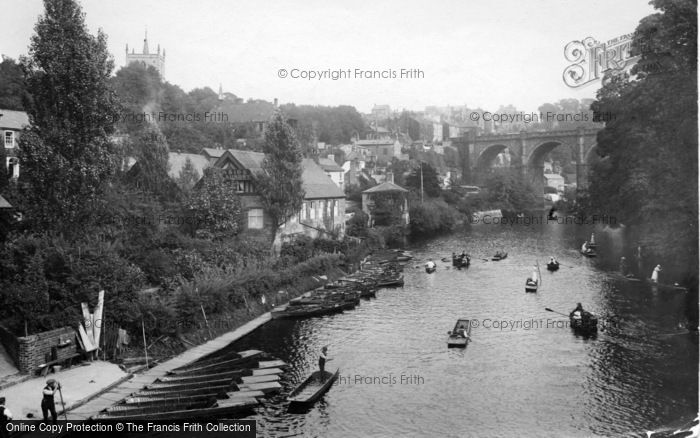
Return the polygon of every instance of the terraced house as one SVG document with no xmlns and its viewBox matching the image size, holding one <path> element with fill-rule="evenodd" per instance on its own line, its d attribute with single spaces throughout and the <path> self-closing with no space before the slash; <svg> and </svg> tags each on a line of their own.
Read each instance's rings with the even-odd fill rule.
<svg viewBox="0 0 700 438">
<path fill-rule="evenodd" d="M 289 241 L 300 235 L 306 235 L 312 237 L 343 237 L 345 232 L 345 194 L 324 170 L 321 166 L 311 159 L 303 159 L 302 164 L 303 169 L 302 180 L 305 196 L 303 205 L 299 212 L 278 230 L 274 248 L 279 249 L 283 242 Z M 243 233 L 256 234 L 268 236 L 273 226 L 272 220 L 265 211 L 262 201 L 255 188 L 255 174 L 262 172 L 262 165 L 265 155 L 259 152 L 231 149 L 204 149 L 199 157 L 204 158 L 188 157 L 203 175 L 203 169 L 209 165 L 223 169 L 229 182 L 233 184 L 240 198 L 244 214 L 243 223 Z M 184 154 L 171 153 L 169 158 L 171 166 L 171 176 L 176 175 L 184 162 Z"/>
</svg>

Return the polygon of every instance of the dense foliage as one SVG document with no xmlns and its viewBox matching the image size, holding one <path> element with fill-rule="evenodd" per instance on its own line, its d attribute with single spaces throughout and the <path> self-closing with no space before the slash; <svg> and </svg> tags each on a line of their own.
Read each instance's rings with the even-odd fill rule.
<svg viewBox="0 0 700 438">
<path fill-rule="evenodd" d="M 633 49 L 642 58 L 630 75 L 608 75 L 593 107 L 596 111 L 613 113 L 616 117 L 597 135 L 598 153 L 602 158 L 593 168 L 589 193 L 589 210 L 593 213 L 610 215 L 633 229 L 634 238 L 643 247 L 650 266 L 663 257 L 666 266 L 676 266 L 682 272 L 696 272 L 698 253 L 698 208 L 697 53 L 697 7 L 694 1 L 653 0 L 652 4 L 660 11 L 643 19 L 636 30 Z"/>
<path fill-rule="evenodd" d="M 265 131 L 264 150 L 266 156 L 263 162 L 263 171 L 256 176 L 256 187 L 264 205 L 273 222 L 272 237 L 273 241 L 278 228 L 293 216 L 299 212 L 302 206 L 305 194 L 302 184 L 302 156 L 301 149 L 292 129 L 286 122 L 282 112 L 277 110 Z"/>
<path fill-rule="evenodd" d="M 83 224 L 92 222 L 92 211 L 114 169 L 114 158 L 108 138 L 113 131 L 118 109 L 114 94 L 109 85 L 109 77 L 113 68 L 113 62 L 106 48 L 106 37 L 100 29 L 96 37 L 88 33 L 80 7 L 73 1 L 47 1 L 45 5 L 46 11 L 35 27 L 36 34 L 32 37 L 28 57 L 21 58 L 27 84 L 33 98 L 28 109 L 32 124 L 20 137 L 19 152 L 23 170 L 20 176 L 20 184 L 28 220 L 49 229 L 72 230 L 78 222 Z"/>
</svg>

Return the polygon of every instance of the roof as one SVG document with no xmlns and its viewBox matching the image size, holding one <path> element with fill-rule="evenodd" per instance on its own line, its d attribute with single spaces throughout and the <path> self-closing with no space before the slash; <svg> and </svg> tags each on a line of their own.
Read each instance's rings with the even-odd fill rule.
<svg viewBox="0 0 700 438">
<path fill-rule="evenodd" d="M 253 102 L 236 104 L 231 102 L 224 102 L 215 110 L 224 113 L 228 116 L 227 122 L 232 123 L 239 123 L 267 121 L 270 120 L 274 113 L 275 109 L 274 104 L 267 102 Z"/>
<path fill-rule="evenodd" d="M 344 170 L 333 160 L 329 158 L 319 158 L 319 165 L 324 171 L 331 172 L 339 172 Z"/>
<path fill-rule="evenodd" d="M 190 160 L 200 176 L 203 176 L 204 169 L 210 165 L 209 160 L 204 156 L 200 154 L 170 152 L 168 159 L 169 168 L 168 173 L 170 177 L 175 178 L 179 177 L 181 170 L 183 169 L 188 158 Z"/>
<path fill-rule="evenodd" d="M 261 172 L 264 159 L 266 158 L 264 153 L 243 150 L 229 149 L 227 151 L 245 168 L 249 170 L 253 173 Z"/>
<path fill-rule="evenodd" d="M 27 113 L 23 111 L 19 111 L 0 109 L 0 128 L 1 129 L 22 130 L 24 127 L 29 125 L 29 119 Z"/>
<path fill-rule="evenodd" d="M 0 195 L 0 209 L 10 209 L 14 207 L 4 198 Z"/>
<path fill-rule="evenodd" d="M 303 159 L 302 162 L 303 171 L 302 175 L 303 187 L 305 191 L 305 199 L 334 198 L 344 198 L 345 194 L 330 178 L 323 170 L 320 166 L 315 163 L 312 159 Z"/>
<path fill-rule="evenodd" d="M 218 148 L 203 148 L 201 153 L 205 153 L 212 158 L 219 158 L 223 155 L 226 150 Z"/>
<path fill-rule="evenodd" d="M 389 192 L 407 192 L 409 191 L 391 182 L 385 182 L 366 190 L 361 193 L 368 193 Z"/>
</svg>

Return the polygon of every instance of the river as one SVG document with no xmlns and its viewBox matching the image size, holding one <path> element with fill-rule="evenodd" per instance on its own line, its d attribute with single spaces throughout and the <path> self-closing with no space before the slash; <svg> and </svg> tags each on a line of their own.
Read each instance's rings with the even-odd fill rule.
<svg viewBox="0 0 700 438">
<path fill-rule="evenodd" d="M 274 320 L 230 346 L 237 350 L 256 348 L 269 352 L 290 363 L 290 370 L 282 377 L 283 393 L 265 403 L 252 418 L 257 419 L 259 436 L 486 436 L 501 437 L 622 436 L 644 436 L 643 432 L 692 420 L 698 411 L 698 344 L 690 334 L 677 334 L 677 323 L 683 319 L 684 293 L 655 293 L 643 285 L 623 283 L 607 274 L 604 268 L 619 257 L 621 246 L 615 232 L 597 234 L 603 258 L 583 259 L 577 250 L 590 233 L 590 229 L 555 223 L 529 226 L 477 225 L 468 230 L 410 246 L 417 259 L 405 266 L 405 287 L 379 290 L 378 297 L 342 314 L 305 320 Z M 315 367 L 320 347 L 329 345 L 329 368 L 341 367 L 341 377 L 322 400 L 305 413 L 288 413 L 283 397 Z M 578 338 L 565 324 L 567 319 L 543 309 L 547 307 L 567 314 L 580 301 L 586 309 L 607 317 L 611 325 L 594 339 Z M 446 334 L 461 316 L 475 320 L 471 343 L 466 350 L 446 349 Z M 428 257 L 438 260 L 464 248 L 474 257 L 470 268 L 458 271 L 439 261 L 436 273 L 427 275 L 421 265 Z M 537 294 L 524 293 L 524 283 L 537 259 L 542 267 L 550 256 L 556 256 L 563 265 L 557 273 L 542 270 L 543 281 Z M 509 252 L 508 258 L 500 262 L 482 261 L 499 248 Z"/>
</svg>

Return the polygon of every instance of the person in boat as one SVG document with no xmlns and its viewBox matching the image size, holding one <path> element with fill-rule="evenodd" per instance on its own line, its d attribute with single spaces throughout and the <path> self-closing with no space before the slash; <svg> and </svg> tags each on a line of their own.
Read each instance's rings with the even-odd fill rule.
<svg viewBox="0 0 700 438">
<path fill-rule="evenodd" d="M 54 396 L 57 391 L 60 391 L 61 386 L 57 381 L 53 379 L 48 379 L 46 385 L 43 390 L 43 396 L 41 404 L 41 407 L 43 415 L 43 421 L 48 423 L 48 414 L 51 413 L 53 425 L 57 423 L 57 413 L 56 413 Z"/>
<path fill-rule="evenodd" d="M 585 242 L 584 242 L 581 248 L 581 251 L 583 252 L 587 252 L 591 249 L 588 248 L 588 241 L 587 241 Z"/>
<path fill-rule="evenodd" d="M 437 266 L 436 265 L 432 260 L 433 259 L 429 259 L 429 260 L 425 265 L 426 269 L 433 269 Z"/>
<path fill-rule="evenodd" d="M 554 257 L 550 257 L 550 259 L 549 264 L 554 265 L 558 265 L 559 263 Z"/>
<path fill-rule="evenodd" d="M 325 371 L 325 363 L 328 361 L 332 360 L 332 359 L 328 357 L 327 350 L 328 352 L 328 347 L 325 345 L 322 349 L 320 354 L 318 363 L 321 376 L 322 377 Z"/>
<path fill-rule="evenodd" d="M 577 320 L 581 320 L 586 312 L 584 310 L 581 303 L 577 303 L 577 305 L 575 309 L 571 312 L 570 313 L 570 318 L 576 319 Z"/>
<path fill-rule="evenodd" d="M 626 258 L 623 256 L 622 258 L 621 256 L 619 267 L 620 272 L 623 276 L 627 276 L 628 274 L 628 266 Z"/>
<path fill-rule="evenodd" d="M 548 214 L 547 219 L 550 220 L 555 220 L 556 218 L 555 214 L 556 210 L 553 206 L 549 211 Z"/>
<path fill-rule="evenodd" d="M 659 274 L 662 269 L 661 270 L 661 265 L 657 265 L 654 269 L 651 276 L 651 281 L 654 283 L 658 283 L 659 278 Z"/>
</svg>

